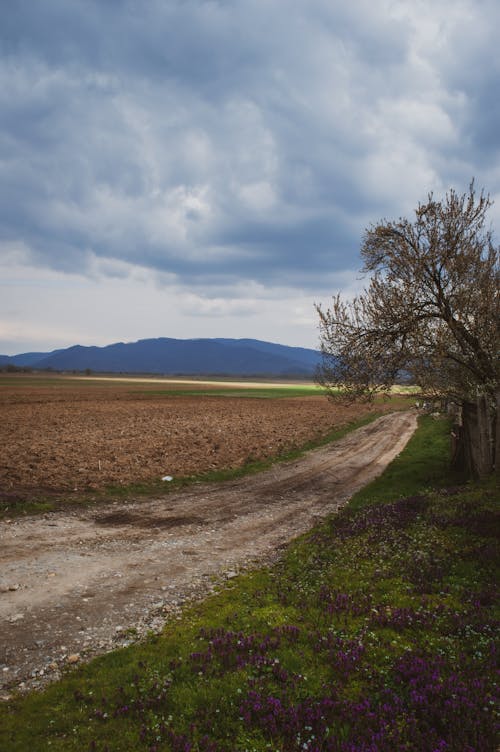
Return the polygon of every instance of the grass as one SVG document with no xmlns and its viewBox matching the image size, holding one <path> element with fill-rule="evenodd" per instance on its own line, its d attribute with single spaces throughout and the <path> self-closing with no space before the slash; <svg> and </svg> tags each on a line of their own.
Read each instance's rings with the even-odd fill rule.
<svg viewBox="0 0 500 752">
<path fill-rule="evenodd" d="M 357 509 L 369 504 L 391 501 L 402 497 L 424 492 L 429 489 L 463 482 L 464 478 L 461 474 L 450 470 L 449 457 L 451 448 L 450 437 L 451 424 L 444 419 L 426 415 L 420 419 L 419 428 L 403 452 L 390 465 L 383 474 L 368 486 L 361 490 L 351 501 L 351 508 Z"/>
<path fill-rule="evenodd" d="M 107 655 L 68 674 L 43 692 L 14 698 L 0 707 L 0 749 L 15 752 L 53 750 L 115 752 L 130 750 L 189 752 L 295 752 L 401 752 L 493 752 L 499 741 L 495 731 L 495 631 L 498 620 L 498 551 L 494 535 L 498 528 L 497 498 L 492 484 L 455 487 L 456 478 L 448 472 L 446 458 L 447 422 L 427 417 L 403 453 L 383 476 L 357 495 L 345 509 L 290 545 L 279 564 L 235 578 L 218 594 L 185 611 L 183 617 L 146 642 Z M 404 499 L 392 484 L 404 483 Z M 430 490 L 437 481 L 440 491 Z"/>
<path fill-rule="evenodd" d="M 318 386 L 310 385 L 273 386 L 263 387 L 253 387 L 249 389 L 241 386 L 236 387 L 220 388 L 212 387 L 196 389 L 181 388 L 173 389 L 148 389 L 141 392 L 134 390 L 134 394 L 142 393 L 142 394 L 153 397 L 163 396 L 170 397 L 198 396 L 213 397 L 227 397 L 271 399 L 296 397 L 319 396 L 326 394 L 325 390 Z"/>
</svg>

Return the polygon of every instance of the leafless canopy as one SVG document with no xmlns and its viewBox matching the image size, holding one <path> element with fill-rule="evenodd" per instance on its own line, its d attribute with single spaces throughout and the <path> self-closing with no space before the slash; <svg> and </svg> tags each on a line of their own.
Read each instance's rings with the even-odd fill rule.
<svg viewBox="0 0 500 752">
<path fill-rule="evenodd" d="M 377 390 L 387 391 L 404 373 L 427 391 L 461 400 L 474 399 L 479 393 L 490 395 L 494 400 L 499 388 L 500 314 L 500 289 L 499 248 L 493 245 L 491 230 L 486 227 L 486 216 L 492 202 L 484 192 L 477 195 L 472 181 L 468 193 L 460 196 L 452 189 L 441 202 L 429 194 L 427 202 L 418 206 L 414 220 L 382 221 L 366 230 L 361 250 L 364 265 L 363 272 L 371 275 L 368 289 L 349 303 L 335 296 L 330 309 L 317 306 L 320 323 L 320 338 L 323 360 L 317 379 L 333 393 L 340 386 L 348 399 L 371 398 Z"/>
</svg>

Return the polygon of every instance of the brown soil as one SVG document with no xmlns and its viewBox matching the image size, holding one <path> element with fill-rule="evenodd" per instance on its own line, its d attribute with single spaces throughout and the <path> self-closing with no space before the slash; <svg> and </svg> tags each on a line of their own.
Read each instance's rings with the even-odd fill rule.
<svg viewBox="0 0 500 752">
<path fill-rule="evenodd" d="M 0 671 L 4 698 L 12 688 L 35 688 L 60 675 L 62 668 L 131 641 L 130 628 L 140 637 L 148 628 L 157 630 L 190 599 L 208 594 L 218 580 L 236 577 L 240 569 L 274 559 L 282 546 L 322 517 L 338 509 L 358 489 L 381 472 L 389 461 L 401 451 L 416 426 L 416 414 L 396 413 L 385 416 L 337 441 L 291 462 L 282 463 L 262 473 L 226 483 L 194 485 L 158 498 L 52 513 L 47 515 L 0 522 L 0 617 L 3 638 L 0 645 Z M 159 474 L 197 471 L 224 457 L 222 464 L 243 462 L 249 454 L 268 453 L 291 442 L 300 442 L 335 422 L 322 400 L 236 401 L 204 400 L 202 412 L 198 400 L 143 402 L 125 398 L 110 407 L 109 400 L 100 401 L 94 396 L 81 406 L 65 401 L 48 405 L 31 401 L 1 407 L 8 420 L 9 460 L 2 459 L 4 482 L 31 484 L 50 482 L 57 486 L 65 485 L 80 466 L 79 482 L 94 483 L 97 459 L 106 460 L 106 479 L 151 477 Z M 213 445 L 216 429 L 221 428 L 218 450 Z M 159 452 L 144 471 L 144 460 Z M 203 453 L 211 446 L 215 449 L 208 460 Z M 33 458 L 31 471 L 25 469 L 29 456 Z"/>
<path fill-rule="evenodd" d="M 18 493 L 31 495 L 35 492 L 77 492 L 139 482 L 158 481 L 167 474 L 176 477 L 204 473 L 211 470 L 241 466 L 250 461 L 274 456 L 327 434 L 333 428 L 371 411 L 369 406 L 335 407 L 322 396 L 274 399 L 184 396 L 158 397 L 151 393 L 138 394 L 123 386 L 89 387 L 56 386 L 52 387 L 2 387 L 0 394 L 0 502 L 15 498 Z"/>
</svg>

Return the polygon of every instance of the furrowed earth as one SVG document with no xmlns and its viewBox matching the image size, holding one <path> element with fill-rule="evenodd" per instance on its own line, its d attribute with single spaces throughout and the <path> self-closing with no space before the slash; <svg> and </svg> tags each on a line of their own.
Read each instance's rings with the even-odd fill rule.
<svg viewBox="0 0 500 752">
<path fill-rule="evenodd" d="M 333 407 L 324 396 L 271 399 L 185 395 L 178 387 L 174 395 L 159 396 L 143 387 L 143 394 L 126 385 L 109 383 L 108 387 L 74 386 L 75 381 L 59 387 L 54 379 L 54 385 L 42 387 L 20 386 L 4 386 L 0 391 L 0 447 L 0 493 L 11 497 L 19 492 L 50 491 L 78 491 L 159 480 L 166 475 L 175 477 L 196 475 L 219 469 L 240 467 L 251 461 L 272 457 L 319 438 L 338 426 L 374 410 L 368 406 Z"/>
<path fill-rule="evenodd" d="M 100 491 L 110 484 L 121 485 L 203 473 L 212 469 L 243 466 L 251 459 L 269 458 L 328 434 L 332 429 L 371 411 L 369 407 L 336 408 L 321 396 L 272 399 L 154 393 L 155 385 L 146 388 L 121 382 L 78 386 L 70 380 L 39 386 L 27 381 L 4 381 L 0 393 L 2 420 L 0 424 L 0 501 L 4 517 L 0 522 L 0 621 L 3 639 L 0 648 L 0 697 L 7 698 L 11 690 L 39 687 L 76 663 L 162 628 L 166 620 L 175 617 L 184 602 L 205 596 L 219 583 L 248 567 L 274 560 L 287 542 L 345 503 L 351 495 L 381 472 L 402 449 L 417 426 L 415 412 L 389 413 L 336 441 L 293 460 L 277 463 L 265 471 L 231 481 L 191 484 L 184 488 L 170 487 L 167 494 L 152 486 L 150 494 L 111 501 Z M 62 509 L 41 515 L 8 517 L 9 510 L 42 493 L 52 493 L 67 502 Z M 83 506 L 69 503 L 84 491 L 90 502 Z"/>
</svg>

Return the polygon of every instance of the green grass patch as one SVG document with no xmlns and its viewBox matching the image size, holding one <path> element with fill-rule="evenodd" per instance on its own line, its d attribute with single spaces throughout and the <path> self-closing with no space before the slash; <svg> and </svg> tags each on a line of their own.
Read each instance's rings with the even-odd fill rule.
<svg viewBox="0 0 500 752">
<path fill-rule="evenodd" d="M 380 502 L 385 502 L 413 494 L 424 492 L 429 489 L 442 487 L 459 483 L 464 481 L 464 476 L 450 468 L 450 439 L 451 423 L 446 417 L 425 415 L 419 418 L 419 427 L 410 440 L 404 450 L 389 466 L 382 475 L 355 495 L 351 502 L 351 508 L 360 508 L 365 505 Z"/>
<path fill-rule="evenodd" d="M 318 396 L 325 395 L 326 391 L 318 386 L 307 385 L 299 386 L 271 386 L 246 388 L 242 386 L 236 387 L 219 388 L 211 387 L 193 389 L 189 388 L 177 388 L 155 389 L 133 390 L 134 394 L 143 394 L 151 398 L 164 397 L 183 397 L 187 396 L 208 397 L 224 397 L 274 399 L 296 397 Z"/>
<path fill-rule="evenodd" d="M 234 578 L 220 592 L 198 605 L 186 609 L 181 621 L 173 620 L 162 633 L 145 642 L 105 656 L 73 671 L 43 692 L 13 698 L 0 707 L 0 748 L 14 752 L 29 750 L 185 752 L 306 752 L 358 750 L 429 752 L 433 750 L 490 752 L 499 746 L 495 728 L 495 641 L 498 636 L 498 497 L 493 482 L 456 487 L 447 469 L 446 423 L 425 417 L 414 438 L 389 469 L 342 510 L 290 545 L 278 565 Z"/>
</svg>

